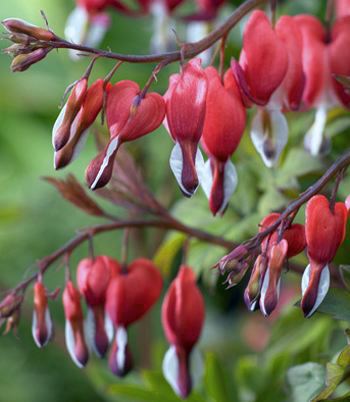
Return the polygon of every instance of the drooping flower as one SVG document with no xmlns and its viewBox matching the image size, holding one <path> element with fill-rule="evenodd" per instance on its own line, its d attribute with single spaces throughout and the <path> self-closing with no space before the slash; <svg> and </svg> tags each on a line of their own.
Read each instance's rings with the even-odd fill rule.
<svg viewBox="0 0 350 402">
<path fill-rule="evenodd" d="M 184 66 L 180 74 L 172 75 L 169 80 L 169 86 L 168 90 L 164 96 L 166 103 L 166 119 L 164 123 L 175 143 L 170 159 L 170 166 L 181 189 L 184 194 L 189 197 L 193 195 L 199 185 L 198 174 L 197 170 L 201 170 L 204 162 L 198 146 L 203 130 L 206 108 L 206 100 L 208 84 L 206 75 L 201 67 L 201 63 L 200 59 L 193 59 Z"/>
<path fill-rule="evenodd" d="M 127 327 L 143 317 L 157 301 L 160 295 L 162 287 L 162 278 L 159 271 L 150 260 L 143 258 L 139 258 L 127 266 L 125 270 L 120 270 L 111 280 L 107 291 L 106 302 L 106 310 L 115 328 L 115 338 L 113 342 L 109 358 L 109 365 L 112 372 L 118 376 L 123 376 L 127 374 L 132 367 L 132 357 L 129 349 L 127 331 Z"/>
<path fill-rule="evenodd" d="M 84 296 L 88 307 L 87 315 L 85 323 L 86 339 L 88 344 L 100 358 L 106 354 L 109 344 L 113 337 L 113 328 L 111 323 L 105 313 L 105 304 L 107 288 L 112 277 L 118 273 L 120 269 L 119 263 L 115 260 L 107 256 L 98 256 L 95 258 L 86 258 L 80 261 L 77 270 L 77 282 L 80 293 Z"/>
<path fill-rule="evenodd" d="M 299 108 L 305 83 L 302 62 L 302 37 L 297 24 L 292 17 L 282 16 L 273 28 L 270 21 L 264 12 L 258 10 L 253 12 L 245 28 L 243 36 L 243 47 L 239 62 L 232 61 L 232 70 L 239 84 L 243 98 L 247 106 L 254 104 L 258 106 L 258 111 L 252 122 L 251 137 L 255 147 L 268 167 L 275 166 L 287 142 L 288 136 L 288 126 L 282 110 L 295 110 Z"/>
<path fill-rule="evenodd" d="M 348 51 L 350 44 L 350 16 L 341 17 L 336 20 L 329 35 L 318 19 L 309 15 L 299 15 L 294 18 L 301 30 L 303 39 L 303 67 L 306 77 L 306 85 L 303 97 L 303 101 L 306 108 L 311 109 L 316 109 L 315 121 L 307 133 L 304 142 L 305 146 L 313 156 L 320 153 L 324 144 L 323 136 L 327 119 L 327 113 L 330 108 L 339 105 L 349 108 L 350 104 L 350 96 L 346 89 L 335 79 L 336 75 L 350 75 L 350 55 Z"/>
<path fill-rule="evenodd" d="M 47 292 L 41 280 L 37 280 L 34 286 L 34 306 L 32 324 L 32 333 L 34 340 L 36 344 L 39 348 L 44 347 L 49 342 L 52 337 L 53 333 L 53 325 L 50 313 L 48 306 L 48 301 Z"/>
<path fill-rule="evenodd" d="M 194 273 L 190 267 L 182 265 L 177 276 L 170 286 L 163 302 L 162 309 L 162 322 L 165 334 L 168 341 L 171 345 L 164 358 L 163 363 L 163 372 L 165 377 L 175 391 L 180 397 L 185 398 L 189 395 L 194 385 L 201 375 L 203 369 L 200 355 L 195 346 L 200 337 L 204 321 L 205 309 L 203 297 L 196 284 Z"/>
<path fill-rule="evenodd" d="M 209 158 L 205 165 L 201 179 L 201 184 L 209 200 L 210 208 L 214 216 L 218 213 L 223 214 L 228 204 L 229 200 L 235 189 L 237 184 L 237 175 L 236 170 L 230 159 L 231 155 L 234 153 L 238 146 L 244 131 L 246 120 L 246 114 L 237 85 L 225 88 L 216 69 L 212 67 L 208 67 L 205 71 L 208 81 L 208 90 L 206 100 L 206 112 L 202 138 L 202 144 Z"/>
<path fill-rule="evenodd" d="M 82 92 L 76 93 L 74 88 L 73 92 L 66 105 L 62 110 L 54 126 L 52 139 L 54 146 L 59 148 L 54 155 L 54 165 L 55 169 L 60 169 L 66 166 L 76 158 L 83 147 L 88 134 L 88 130 L 96 119 L 102 108 L 104 93 L 104 81 L 98 78 L 87 90 L 85 96 L 83 95 L 85 83 L 82 83 Z M 78 104 L 81 102 L 81 98 L 84 98 L 77 114 L 73 117 L 78 108 Z M 71 96 L 74 106 L 70 103 Z"/>
<path fill-rule="evenodd" d="M 107 104 L 106 109 L 107 119 L 107 123 L 110 133 L 110 140 L 103 151 L 93 160 L 90 163 L 86 171 L 86 179 L 90 188 L 94 190 L 107 184 L 111 177 L 116 154 L 120 146 L 125 142 L 132 141 L 156 130 L 161 124 L 165 115 L 165 104 L 162 96 L 154 92 L 148 93 L 142 98 L 138 84 L 132 81 L 126 80 L 117 83 L 109 88 L 107 95 Z"/>
<path fill-rule="evenodd" d="M 65 289 L 63 293 L 63 304 L 66 321 L 65 326 L 65 336 L 67 349 L 74 363 L 80 368 L 84 367 L 88 363 L 89 355 L 88 348 L 85 340 L 83 311 L 82 310 L 79 291 L 74 286 L 71 280 L 67 281 Z"/>
<path fill-rule="evenodd" d="M 346 231 L 347 213 L 347 208 L 343 202 L 337 202 L 333 207 L 324 195 L 316 195 L 311 198 L 306 205 L 305 220 L 305 226 L 308 258 L 310 263 L 305 270 L 302 279 L 302 295 L 301 306 L 305 316 L 310 317 L 316 310 L 322 302 L 328 291 L 330 282 L 330 274 L 328 265 L 333 259 L 338 249 L 344 240 Z"/>
</svg>

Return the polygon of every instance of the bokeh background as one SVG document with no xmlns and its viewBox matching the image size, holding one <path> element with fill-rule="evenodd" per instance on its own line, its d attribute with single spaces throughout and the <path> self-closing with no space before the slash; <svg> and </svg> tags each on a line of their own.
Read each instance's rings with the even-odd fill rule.
<svg viewBox="0 0 350 402">
<path fill-rule="evenodd" d="M 12 74 L 9 69 L 10 59 L 5 55 L 0 56 L 0 285 L 2 290 L 11 287 L 37 269 L 35 261 L 59 247 L 73 236 L 78 229 L 98 222 L 64 201 L 53 187 L 40 178 L 44 176 L 64 177 L 69 171 L 83 182 L 85 168 L 97 151 L 92 136 L 80 158 L 62 172 L 54 172 L 51 132 L 65 88 L 82 74 L 88 61 L 71 62 L 66 51 L 51 52 L 48 58 L 24 73 Z M 303 401 L 308 390 L 303 384 L 291 391 L 290 384 L 297 380 L 287 372 L 294 365 L 309 362 L 323 363 L 345 343 L 341 325 L 322 314 L 306 322 L 293 304 L 297 299 L 298 279 L 291 274 L 282 295 L 285 307 L 267 321 L 258 313 L 248 314 L 243 306 L 242 287 L 225 292 L 210 267 L 225 251 L 221 249 L 193 242 L 189 257 L 201 280 L 201 284 L 207 300 L 207 320 L 200 347 L 204 350 L 206 370 L 203 382 L 189 400 L 194 401 Z M 36 348 L 31 336 L 32 293 L 29 289 L 17 335 L 10 334 L 0 338 L 0 402 L 46 402 L 131 401 L 174 402 L 179 401 L 160 375 L 161 361 L 166 345 L 159 322 L 160 304 L 131 330 L 131 342 L 140 370 L 121 381 L 109 374 L 106 362 L 93 359 L 85 370 L 76 369 L 65 350 L 63 335 L 64 322 L 60 297 L 50 305 L 56 326 L 56 340 L 43 350 Z M 163 203 L 185 222 L 226 236 L 237 241 L 246 239 L 255 232 L 260 218 L 269 211 L 279 209 L 317 178 L 328 161 L 311 159 L 302 149 L 302 137 L 312 120 L 311 114 L 305 114 L 302 118 L 291 116 L 291 140 L 279 169 L 268 171 L 253 150 L 247 135 L 234 158 L 241 182 L 233 201 L 224 218 L 212 219 L 201 191 L 193 200 L 183 200 L 168 167 L 168 159 L 172 145 L 170 139 L 163 129 L 129 146 L 142 171 L 148 185 Z M 39 25 L 43 24 L 39 10 L 44 10 L 52 29 L 61 36 L 66 19 L 74 5 L 72 0 L 11 0 L 0 3 L 0 20 L 10 16 L 22 18 Z M 152 26 L 150 18 L 133 20 L 111 12 L 113 26 L 104 40 L 103 47 L 126 53 L 148 53 Z M 131 257 L 144 255 L 164 263 L 164 252 L 159 246 L 164 234 L 149 230 L 133 238 L 130 252 Z M 309 12 L 323 16 L 325 2 L 311 0 L 282 2 L 280 12 Z M 96 251 L 118 257 L 120 253 L 120 233 L 98 235 L 95 241 Z M 120 69 L 118 79 L 128 78 L 144 85 L 153 66 L 127 64 Z M 349 124 L 349 118 L 341 112 L 335 112 L 329 135 L 343 134 Z M 45 278 L 49 289 L 63 286 L 64 272 L 58 263 Z M 227 60 L 239 51 L 241 30 L 237 27 L 230 37 Z M 315 377 L 316 386 L 322 386 L 324 372 L 317 366 L 307 366 L 304 376 Z M 176 255 L 163 269 L 166 284 L 174 276 L 180 259 Z M 99 60 L 92 76 L 105 76 L 113 65 L 111 61 Z M 343 135 L 336 135 L 330 159 L 349 144 Z M 178 67 L 172 66 L 161 74 L 156 90 L 164 94 L 169 73 Z M 88 251 L 84 244 L 72 255 L 72 268 Z M 122 215 L 126 212 L 102 202 L 111 212 Z M 176 234 L 170 234 L 164 244 L 177 244 Z M 349 180 L 340 189 L 344 196 L 350 188 Z M 234 7 L 233 3 L 225 8 L 224 14 Z M 345 250 L 338 258 L 346 260 Z M 0 47 L 8 46 L 4 39 Z M 299 260 L 305 264 L 305 256 Z"/>
</svg>

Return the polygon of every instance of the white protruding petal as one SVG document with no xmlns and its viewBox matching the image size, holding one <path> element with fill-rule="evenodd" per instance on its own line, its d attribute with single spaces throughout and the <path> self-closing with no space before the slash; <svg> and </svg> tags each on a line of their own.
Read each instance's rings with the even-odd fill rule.
<svg viewBox="0 0 350 402">
<path fill-rule="evenodd" d="M 174 147 L 171 153 L 169 162 L 172 171 L 176 179 L 178 184 L 183 192 L 189 196 L 192 196 L 196 190 L 195 190 L 193 194 L 189 193 L 184 187 L 182 183 L 183 158 L 182 150 L 178 142 L 176 142 Z M 197 150 L 195 164 L 197 173 L 199 180 L 205 165 L 202 153 L 198 148 Z"/>
<path fill-rule="evenodd" d="M 53 147 L 55 142 L 54 140 L 57 132 L 57 131 L 62 124 L 65 114 L 67 106 L 67 104 L 65 104 L 62 108 L 56 120 L 52 130 L 52 141 Z"/>
<path fill-rule="evenodd" d="M 253 301 L 255 302 L 252 302 L 248 308 L 252 313 L 255 309 L 257 301 Z"/>
<path fill-rule="evenodd" d="M 315 119 L 312 125 L 306 134 L 304 140 L 304 145 L 307 150 L 314 156 L 318 155 L 321 149 L 323 141 L 323 136 L 326 124 L 327 118 L 327 107 L 321 106 L 316 110 Z"/>
<path fill-rule="evenodd" d="M 48 308 L 46 308 L 45 313 L 45 321 L 47 332 L 47 337 L 44 343 L 45 344 L 40 344 L 39 340 L 36 333 L 38 322 L 37 318 L 37 314 L 35 310 L 33 311 L 32 328 L 32 335 L 36 345 L 40 348 L 41 348 L 47 345 L 52 336 L 53 330 L 53 326 L 51 316 Z"/>
<path fill-rule="evenodd" d="M 86 143 L 89 132 L 89 129 L 86 129 L 81 135 L 77 143 L 74 148 L 74 150 L 70 163 L 74 161 L 79 155 L 83 149 Z"/>
<path fill-rule="evenodd" d="M 123 371 L 125 366 L 126 360 L 126 349 L 128 341 L 128 337 L 126 329 L 123 327 L 118 327 L 116 331 L 116 335 L 115 336 L 117 347 L 116 360 L 117 366 L 119 370 Z"/>
<path fill-rule="evenodd" d="M 94 48 L 98 47 L 101 43 L 108 29 L 106 25 L 99 22 L 92 22 L 89 28 L 87 33 L 86 38 L 84 41 L 84 45 L 90 47 Z"/>
<path fill-rule="evenodd" d="M 209 199 L 213 182 L 213 176 L 212 172 L 210 159 L 209 159 L 204 163 L 203 168 L 199 173 L 200 184 L 207 198 Z"/>
<path fill-rule="evenodd" d="M 66 320 L 65 327 L 65 334 L 66 346 L 69 353 L 73 361 L 79 368 L 83 368 L 83 366 L 78 360 L 76 357 L 75 352 L 75 342 L 74 333 L 72 327 L 72 326 L 69 320 Z"/>
<path fill-rule="evenodd" d="M 228 160 L 225 165 L 224 172 L 224 197 L 222 205 L 219 211 L 217 212 L 220 214 L 224 211 L 229 201 L 237 186 L 238 182 L 238 177 L 236 169 L 232 162 Z"/>
<path fill-rule="evenodd" d="M 106 154 L 94 181 L 91 187 L 92 191 L 95 188 L 103 173 L 107 166 L 108 166 L 110 157 L 111 157 L 118 147 L 119 145 L 119 138 L 117 137 L 112 140 L 109 144 L 107 149 Z"/>
<path fill-rule="evenodd" d="M 175 38 L 172 29 L 175 29 L 175 24 L 170 18 L 165 2 L 161 0 L 151 1 L 150 11 L 153 17 L 153 34 L 151 40 L 151 48 L 152 52 L 157 53 L 162 53 L 168 51 L 171 46 L 171 42 L 173 42 Z"/>
<path fill-rule="evenodd" d="M 306 317 L 310 317 L 317 309 L 324 299 L 329 290 L 330 282 L 330 274 L 328 265 L 325 265 L 321 273 L 319 285 L 317 291 L 317 296 L 316 301 L 312 309 Z M 301 284 L 302 292 L 302 296 L 303 296 L 308 287 L 310 278 L 310 263 L 306 268 L 303 274 Z"/>
<path fill-rule="evenodd" d="M 96 325 L 94 314 L 92 309 L 88 308 L 87 310 L 87 314 L 84 323 L 84 329 L 85 339 L 90 352 L 92 349 L 98 357 L 102 357 L 101 356 L 99 352 L 96 347 L 95 343 Z"/>
<path fill-rule="evenodd" d="M 261 156 L 263 161 L 267 167 L 271 167 L 275 166 L 288 140 L 288 125 L 284 114 L 279 110 L 268 110 L 258 109 L 257 113 L 253 119 L 252 123 L 250 136 L 256 149 Z M 266 154 L 264 144 L 267 139 L 273 142 L 274 149 L 274 153 L 272 157 Z M 265 132 L 264 127 L 263 114 L 268 112 L 270 121 L 271 132 Z"/>
<path fill-rule="evenodd" d="M 47 339 L 44 345 L 42 346 L 44 346 L 49 342 L 53 335 L 53 324 L 50 312 L 48 307 L 47 306 L 45 313 L 45 321 L 48 334 Z"/>
<path fill-rule="evenodd" d="M 111 343 L 114 337 L 114 327 L 112 322 L 108 314 L 106 312 L 105 317 L 105 331 L 107 335 L 108 341 L 109 339 L 109 343 Z"/>
<path fill-rule="evenodd" d="M 260 303 L 259 301 L 260 309 L 261 309 L 264 316 L 268 316 L 267 315 L 265 307 L 265 300 L 266 294 L 269 284 L 270 277 L 269 273 L 270 269 L 268 268 L 267 268 L 264 276 L 263 281 L 261 288 L 260 295 Z"/>
<path fill-rule="evenodd" d="M 187 42 L 192 43 L 196 42 L 204 38 L 210 31 L 210 24 L 205 21 L 194 21 L 187 24 Z M 211 60 L 212 54 L 212 48 L 208 48 L 197 56 L 201 58 L 203 67 L 209 65 Z"/>
<path fill-rule="evenodd" d="M 76 7 L 70 14 L 68 17 L 65 28 L 64 33 L 67 40 L 75 44 L 83 44 L 86 37 L 89 24 L 89 16 L 86 10 L 82 7 Z M 73 60 L 79 60 L 78 52 L 74 50 L 70 50 L 69 53 Z"/>
<path fill-rule="evenodd" d="M 168 382 L 176 394 L 180 396 L 180 391 L 178 385 L 179 363 L 177 354 L 175 346 L 171 346 L 166 353 L 163 360 L 162 366 L 163 374 L 165 378 Z"/>
<path fill-rule="evenodd" d="M 204 364 L 202 355 L 200 351 L 196 346 L 191 352 L 190 357 L 190 373 L 192 381 L 193 387 L 193 388 L 197 386 L 200 383 L 204 373 Z"/>
</svg>

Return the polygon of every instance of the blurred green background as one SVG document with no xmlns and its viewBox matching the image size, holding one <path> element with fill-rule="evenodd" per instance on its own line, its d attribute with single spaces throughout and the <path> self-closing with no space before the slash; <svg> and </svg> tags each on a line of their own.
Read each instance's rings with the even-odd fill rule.
<svg viewBox="0 0 350 402">
<path fill-rule="evenodd" d="M 64 201 L 50 185 L 40 179 L 41 175 L 61 177 L 72 171 L 82 182 L 85 168 L 96 152 L 93 138 L 89 138 L 88 144 L 79 158 L 63 172 L 54 172 L 51 130 L 65 88 L 82 74 L 88 61 L 71 62 L 66 51 L 51 52 L 48 58 L 24 73 L 12 74 L 9 69 L 10 59 L 5 54 L 0 57 L 0 247 L 0 285 L 3 290 L 11 287 L 37 269 L 34 261 L 59 247 L 73 236 L 77 229 L 97 223 L 97 219 L 89 217 Z M 314 390 L 324 386 L 324 365 L 346 342 L 342 332 L 345 325 L 320 314 L 307 321 L 293 305 L 297 298 L 297 278 L 290 274 L 283 296 L 285 305 L 280 318 L 263 319 L 259 313 L 248 314 L 244 308 L 242 298 L 243 285 L 226 293 L 209 267 L 224 253 L 222 249 L 192 242 L 189 260 L 201 278 L 201 284 L 207 300 L 207 320 L 201 346 L 205 353 L 206 378 L 189 400 L 218 402 L 233 401 L 287 401 L 302 402 L 312 386 L 298 383 L 298 377 L 287 371 L 294 365 L 315 362 L 316 366 L 303 366 L 303 377 L 314 380 Z M 28 292 L 17 337 L 11 334 L 0 338 L 0 402 L 29 402 L 132 401 L 173 402 L 178 401 L 160 375 L 161 360 L 166 348 L 159 321 L 160 304 L 131 330 L 131 345 L 141 370 L 121 381 L 109 374 L 106 363 L 93 358 L 85 370 L 76 368 L 66 353 L 62 334 L 64 321 L 60 299 L 50 305 L 56 326 L 56 340 L 42 351 L 37 348 L 31 338 L 32 290 Z M 350 143 L 344 135 L 336 136 L 331 156 L 318 160 L 313 159 L 301 149 L 302 136 L 311 123 L 312 115 L 306 114 L 296 119 L 291 115 L 291 140 L 279 168 L 271 171 L 264 168 L 246 135 L 234 160 L 238 169 L 240 182 L 237 192 L 224 218 L 212 219 L 201 191 L 192 200 L 183 200 L 167 167 L 172 143 L 163 128 L 129 147 L 142 169 L 147 184 L 173 213 L 187 223 L 224 235 L 235 241 L 242 241 L 254 233 L 261 217 L 269 211 L 281 208 L 314 180 L 330 160 Z M 43 9 L 53 30 L 62 36 L 65 21 L 73 6 L 72 0 L 13 0 L 0 2 L 0 18 L 19 17 L 39 25 L 43 24 L 39 11 Z M 150 19 L 132 20 L 111 12 L 113 24 L 104 41 L 103 47 L 126 53 L 147 53 L 152 28 Z M 142 234 L 142 241 L 134 241 L 130 255 L 152 257 L 159 244 L 159 234 L 153 230 Z M 96 251 L 118 257 L 120 253 L 120 233 L 99 235 L 95 241 Z M 323 13 L 325 1 L 284 1 L 279 11 Z M 153 66 L 139 65 L 124 65 L 118 73 L 118 79 L 131 78 L 143 86 Z M 343 134 L 347 129 L 350 119 L 340 111 L 331 118 L 330 135 Z M 45 282 L 50 289 L 63 286 L 64 273 L 58 263 L 46 277 Z M 93 73 L 94 77 L 105 76 L 113 65 L 111 61 L 99 60 Z M 230 36 L 227 60 L 239 50 L 239 29 Z M 165 93 L 169 71 L 176 71 L 177 66 L 171 66 L 161 74 L 156 90 Z M 72 267 L 88 252 L 84 244 L 72 256 Z M 179 258 L 169 262 L 168 282 L 175 274 Z M 178 244 L 176 234 L 172 234 L 165 239 L 165 245 Z M 350 181 L 346 180 L 341 189 L 342 197 L 350 191 Z M 347 260 L 346 245 L 339 255 L 340 263 Z M 116 210 L 104 203 L 114 213 L 124 214 L 123 210 Z M 158 261 L 163 261 L 161 247 L 158 251 Z M 8 46 L 4 40 L 0 47 Z M 305 263 L 303 255 L 298 261 Z"/>
</svg>

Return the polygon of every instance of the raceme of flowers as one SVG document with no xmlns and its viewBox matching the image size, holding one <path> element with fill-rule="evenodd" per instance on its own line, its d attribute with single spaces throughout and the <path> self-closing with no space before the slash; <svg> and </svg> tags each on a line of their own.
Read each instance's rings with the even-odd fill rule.
<svg viewBox="0 0 350 402">
<path fill-rule="evenodd" d="M 288 126 L 284 112 L 316 109 L 315 120 L 305 137 L 305 146 L 314 156 L 322 151 L 325 144 L 323 136 L 328 110 L 335 106 L 350 107 L 350 94 L 337 80 L 337 76 L 350 76 L 350 15 L 344 15 L 338 2 L 339 15 L 328 31 L 317 18 L 309 15 L 281 16 L 274 25 L 263 11 L 257 10 L 252 12 L 243 32 L 243 47 L 238 61 L 232 59 L 230 68 L 222 75 L 212 66 L 204 68 L 198 57 L 180 66 L 180 72 L 170 76 L 168 89 L 163 97 L 157 93 L 144 91 L 134 81 L 124 80 L 113 84 L 109 82 L 111 78 L 97 80 L 89 86 L 87 73 L 73 85 L 72 90 L 53 128 L 53 143 L 55 150 L 54 165 L 57 170 L 71 163 L 82 148 L 89 129 L 101 111 L 105 112 L 110 138 L 106 147 L 89 165 L 86 171 L 86 179 L 91 189 L 96 189 L 107 184 L 111 177 L 116 154 L 121 145 L 155 131 L 163 122 L 175 144 L 170 156 L 170 166 L 183 194 L 191 198 L 200 184 L 209 200 L 209 205 L 213 214 L 223 214 L 237 185 L 237 172 L 230 158 L 238 147 L 246 126 L 246 109 L 256 105 L 256 113 L 252 120 L 250 131 L 252 142 L 268 168 L 276 165 L 288 139 Z M 56 36 L 52 32 L 29 25 L 20 20 L 9 19 L 2 22 L 13 40 L 23 43 L 24 37 L 55 41 Z M 51 49 L 34 47 L 31 54 L 17 54 L 12 65 L 13 71 L 22 71 L 45 56 Z M 104 8 L 96 1 L 88 3 L 94 13 Z M 206 163 L 199 148 L 200 144 L 209 158 Z"/>
<path fill-rule="evenodd" d="M 124 377 L 132 368 L 134 364 L 131 349 L 128 342 L 128 327 L 143 318 L 159 299 L 164 284 L 159 270 L 150 260 L 139 258 L 127 265 L 120 264 L 117 260 L 107 256 L 98 256 L 94 258 L 84 258 L 77 266 L 77 288 L 71 278 L 67 278 L 62 297 L 65 317 L 65 337 L 67 349 L 74 363 L 80 368 L 86 366 L 92 352 L 101 359 L 109 353 L 108 361 L 110 370 L 117 376 Z M 190 267 L 183 265 L 179 268 L 177 276 L 170 285 L 164 298 L 161 317 L 164 332 L 170 346 L 164 357 L 163 366 L 164 376 L 176 393 L 183 398 L 187 397 L 202 375 L 203 369 L 202 359 L 196 345 L 200 337 L 204 322 L 205 310 L 203 297 L 197 286 L 194 273 Z M 32 326 L 32 333 L 36 344 L 39 348 L 46 346 L 53 336 L 53 324 L 49 309 L 49 295 L 43 283 L 43 278 L 39 276 L 34 286 L 34 308 Z M 87 310 L 84 318 L 82 299 L 86 302 Z"/>
<path fill-rule="evenodd" d="M 242 244 L 220 260 L 218 267 L 221 273 L 228 273 L 227 283 L 229 287 L 236 286 L 242 279 L 252 262 L 253 266 L 250 278 L 244 293 L 244 299 L 248 309 L 252 311 L 259 308 L 265 316 L 271 315 L 277 305 L 280 291 L 282 270 L 289 258 L 293 257 L 301 253 L 306 248 L 309 264 L 304 271 L 301 282 L 302 299 L 300 304 L 305 317 L 310 317 L 316 310 L 322 302 L 328 291 L 330 283 L 330 264 L 334 258 L 338 249 L 344 240 L 346 232 L 346 225 L 348 217 L 349 199 L 345 202 L 329 201 L 324 195 L 315 195 L 307 202 L 305 214 L 305 226 L 300 224 L 293 224 L 287 220 L 283 220 L 274 231 L 264 237 L 257 252 L 252 251 L 249 244 Z M 280 213 L 271 213 L 260 222 L 259 232 L 262 233 L 266 230 L 280 218 Z"/>
</svg>

